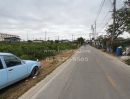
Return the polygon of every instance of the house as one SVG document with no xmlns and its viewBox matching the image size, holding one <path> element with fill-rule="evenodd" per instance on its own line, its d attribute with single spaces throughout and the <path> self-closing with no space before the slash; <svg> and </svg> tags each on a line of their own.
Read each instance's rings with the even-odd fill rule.
<svg viewBox="0 0 130 99">
<path fill-rule="evenodd" d="M 21 39 L 18 37 L 6 37 L 8 38 L 4 38 L 4 42 L 8 42 L 13 43 L 20 42 Z"/>
<path fill-rule="evenodd" d="M 16 35 L 13 35 L 4 33 L 0 33 L 0 42 L 19 42 L 20 41 L 20 37 Z"/>
</svg>

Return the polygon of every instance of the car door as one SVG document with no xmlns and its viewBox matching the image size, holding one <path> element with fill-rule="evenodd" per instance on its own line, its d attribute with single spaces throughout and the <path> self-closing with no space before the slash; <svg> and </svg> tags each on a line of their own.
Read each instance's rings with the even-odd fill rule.
<svg viewBox="0 0 130 99">
<path fill-rule="evenodd" d="M 0 58 L 0 89 L 6 86 L 8 80 L 7 79 L 7 71 L 2 62 L 1 56 Z"/>
<path fill-rule="evenodd" d="M 3 58 L 7 67 L 8 78 L 8 82 L 10 83 L 15 82 L 22 79 L 22 78 L 26 77 L 27 73 L 27 68 L 26 64 L 22 63 L 22 61 L 16 57 L 12 55 L 6 55 L 8 56 L 3 56 Z"/>
</svg>

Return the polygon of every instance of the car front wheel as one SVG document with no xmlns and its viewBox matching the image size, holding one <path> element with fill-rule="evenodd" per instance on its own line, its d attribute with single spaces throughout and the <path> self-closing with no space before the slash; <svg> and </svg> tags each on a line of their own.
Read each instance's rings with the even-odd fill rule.
<svg viewBox="0 0 130 99">
<path fill-rule="evenodd" d="M 34 67 L 32 71 L 30 76 L 33 77 L 37 76 L 39 71 L 39 68 L 38 67 Z"/>
</svg>

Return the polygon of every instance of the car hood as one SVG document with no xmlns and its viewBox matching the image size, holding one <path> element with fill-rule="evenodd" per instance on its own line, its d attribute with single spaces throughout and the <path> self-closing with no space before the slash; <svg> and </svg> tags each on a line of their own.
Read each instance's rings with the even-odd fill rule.
<svg viewBox="0 0 130 99">
<path fill-rule="evenodd" d="M 27 64 L 40 66 L 40 62 L 36 61 L 28 60 L 23 60 L 24 63 Z"/>
<path fill-rule="evenodd" d="M 37 63 L 37 61 L 27 60 L 22 60 L 26 63 Z"/>
</svg>

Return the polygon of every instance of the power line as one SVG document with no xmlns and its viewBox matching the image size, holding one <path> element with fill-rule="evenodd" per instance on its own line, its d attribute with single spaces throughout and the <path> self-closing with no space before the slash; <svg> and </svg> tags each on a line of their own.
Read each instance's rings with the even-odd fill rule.
<svg viewBox="0 0 130 99">
<path fill-rule="evenodd" d="M 103 7 L 105 3 L 105 0 L 102 0 L 97 14 L 95 21 L 97 21 L 101 13 Z"/>
<path fill-rule="evenodd" d="M 112 0 L 109 0 L 111 4 L 112 6 L 113 4 Z"/>
<path fill-rule="evenodd" d="M 46 32 L 45 30 L 45 42 L 46 40 L 47 30 Z"/>
<path fill-rule="evenodd" d="M 98 11 L 97 17 L 96 16 L 95 23 L 98 19 L 102 11 L 103 7 L 105 3 L 105 0 L 102 0 Z M 106 20 L 107 17 L 107 18 L 111 9 L 111 7 L 110 10 L 106 14 L 103 19 L 102 22 L 98 27 L 102 25 L 102 23 L 104 23 L 105 20 Z M 111 18 L 108 20 L 108 22 L 105 24 L 105 26 L 103 25 L 102 31 L 109 24 L 109 21 L 111 20 Z M 113 6 L 113 3 L 112 0 L 109 0 L 112 7 Z M 95 32 L 95 35 L 98 34 Z M 94 26 L 97 27 L 97 26 Z M 95 28 L 96 29 L 96 28 Z M 96 31 L 96 30 L 95 30 Z"/>
<path fill-rule="evenodd" d="M 97 35 L 98 36 L 97 32 L 96 31 L 97 25 L 96 27 L 97 21 L 102 11 L 103 7 L 105 3 L 105 0 L 102 0 L 100 6 L 99 7 L 99 11 L 98 9 L 97 15 L 94 22 L 94 25 L 93 24 L 92 27 L 94 26 L 94 32 L 93 30 L 94 34 L 93 32 L 94 35 L 94 37 L 95 39 Z"/>
<path fill-rule="evenodd" d="M 103 21 L 102 22 L 104 22 L 107 18 L 110 12 L 108 11 L 103 19 Z M 102 26 L 103 23 L 102 23 L 100 25 L 99 23 L 99 27 Z"/>
<path fill-rule="evenodd" d="M 108 16 L 111 10 L 111 8 L 110 8 L 104 17 L 102 22 L 104 22 Z M 112 0 L 109 0 L 112 7 L 112 4 L 113 6 Z M 101 26 L 103 24 L 101 23 L 99 26 Z"/>
<path fill-rule="evenodd" d="M 99 32 L 101 31 L 101 33 L 103 29 L 105 29 L 106 25 L 107 27 L 111 19 L 110 17 L 109 19 L 105 24 L 104 26 L 103 24 L 103 26 Z"/>
<path fill-rule="evenodd" d="M 107 12 L 106 15 L 104 16 L 102 23 L 99 25 L 99 27 L 103 25 L 103 27 L 104 27 L 104 24 L 103 24 L 109 15 L 110 11 Z M 108 19 L 107 23 L 111 20 L 111 17 Z M 105 27 L 107 24 L 105 24 Z M 104 28 L 103 29 L 104 29 Z"/>
</svg>

